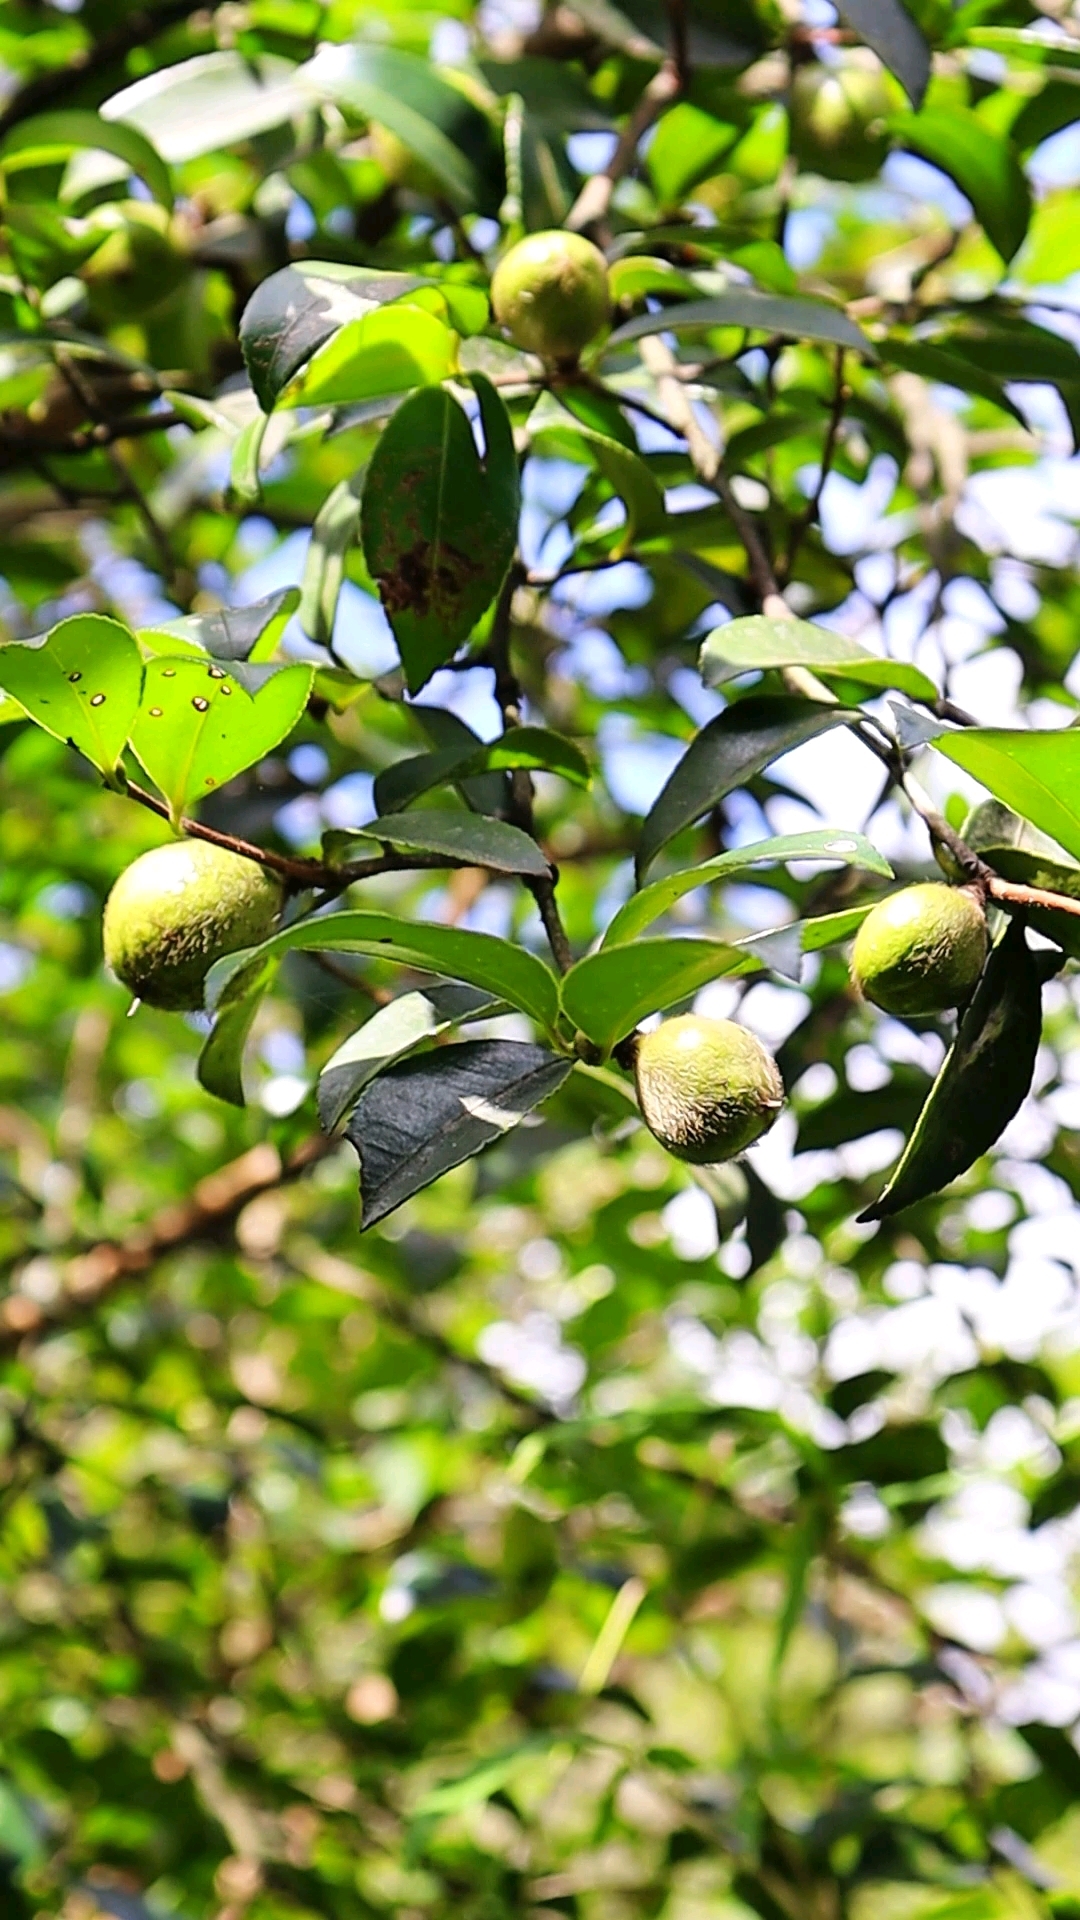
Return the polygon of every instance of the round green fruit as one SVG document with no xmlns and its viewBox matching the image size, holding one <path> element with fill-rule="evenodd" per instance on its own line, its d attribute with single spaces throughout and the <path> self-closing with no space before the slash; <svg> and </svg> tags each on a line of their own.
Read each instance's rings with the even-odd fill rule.
<svg viewBox="0 0 1080 1920">
<path fill-rule="evenodd" d="M 791 151 L 802 169 L 839 181 L 860 182 L 876 176 L 889 152 L 887 117 L 899 105 L 883 71 L 850 64 L 834 67 L 811 63 L 797 67 L 792 80 L 789 103 Z"/>
<path fill-rule="evenodd" d="M 518 346 L 556 365 L 575 365 L 582 349 L 594 338 L 608 320 L 611 306 L 607 264 L 601 251 L 579 234 L 558 230 L 532 234 L 509 250 L 497 268 L 490 288 L 495 318 Z"/>
<path fill-rule="evenodd" d="M 647 1126 L 664 1147 L 676 1157 L 697 1165 L 713 1165 L 735 1158 L 772 1126 L 783 1105 L 784 1089 L 776 1062 L 753 1033 L 733 1022 L 690 1015 L 674 1017 L 638 1038 L 634 1063 L 639 1104 Z"/>
<path fill-rule="evenodd" d="M 283 900 L 280 882 L 258 864 L 206 841 L 188 839 L 152 850 L 138 858 L 117 880 L 106 903 L 103 928 L 105 962 L 135 996 L 152 1006 L 173 1010 L 201 1010 L 205 977 L 212 964 L 222 956 L 261 942 L 272 932 Z"/>
<path fill-rule="evenodd" d="M 929 1015 L 953 1008 L 967 1000 L 977 983 L 985 963 L 988 937 L 985 913 L 978 895 L 970 889 L 932 882 L 911 886 L 888 897 L 871 911 L 856 935 L 851 960 L 851 977 L 860 994 L 884 1011 L 903 1016 Z"/>
<path fill-rule="evenodd" d="M 189 271 L 189 262 L 176 241 L 173 225 L 161 207 L 139 202 L 110 203 L 94 212 L 92 223 L 102 234 L 101 242 L 80 269 L 94 311 L 106 322 L 118 321 L 147 314 L 168 299 Z"/>
</svg>

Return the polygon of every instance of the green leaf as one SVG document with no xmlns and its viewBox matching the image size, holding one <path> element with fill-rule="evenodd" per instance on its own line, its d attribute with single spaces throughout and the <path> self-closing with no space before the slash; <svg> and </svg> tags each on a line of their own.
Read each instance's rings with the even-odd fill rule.
<svg viewBox="0 0 1080 1920">
<path fill-rule="evenodd" d="M 815 300 L 767 294 L 748 287 L 734 287 L 710 298 L 665 307 L 661 316 L 655 313 L 639 316 L 617 328 L 608 339 L 607 348 L 616 348 L 641 337 L 658 332 L 678 332 L 731 326 L 804 340 L 820 341 L 853 349 L 871 360 L 876 358 L 876 350 L 860 328 L 840 309 Z"/>
<path fill-rule="evenodd" d="M 356 403 L 439 383 L 456 370 L 457 338 L 442 320 L 421 306 L 402 303 L 379 307 L 339 328 L 313 355 L 279 395 L 281 405 L 291 408 Z"/>
<path fill-rule="evenodd" d="M 286 666 L 235 666 L 230 673 L 217 663 L 207 664 L 188 656 L 153 659 L 146 665 L 141 706 L 131 734 L 131 746 L 141 765 L 166 798 L 174 825 L 189 806 L 265 756 L 291 732 L 305 709 L 313 678 L 313 666 L 299 663 Z"/>
<path fill-rule="evenodd" d="M 21 122 L 0 141 L 0 167 L 8 173 L 22 167 L 45 166 L 82 148 L 109 153 L 122 161 L 129 170 L 141 178 L 159 204 L 171 210 L 173 198 L 170 171 L 153 144 L 136 127 L 106 119 L 94 112 L 69 108 L 62 111 L 46 113 Z"/>
<path fill-rule="evenodd" d="M 488 994 L 455 984 L 404 993 L 372 1014 L 335 1052 L 319 1074 L 317 1101 L 321 1125 L 326 1132 L 334 1131 L 364 1087 L 394 1061 L 463 1020 L 485 1017 L 504 1003 Z"/>
<path fill-rule="evenodd" d="M 462 212 L 497 213 L 505 190 L 500 151 L 491 125 L 465 92 L 440 77 L 426 60 L 397 48 L 368 42 L 322 46 L 299 74 L 326 99 L 389 128 L 438 180 L 452 206 Z"/>
<path fill-rule="evenodd" d="M 260 412 L 247 422 L 241 430 L 233 447 L 230 465 L 229 489 L 239 504 L 248 505 L 258 501 L 261 492 L 260 459 L 263 442 L 269 422 L 268 416 Z"/>
<path fill-rule="evenodd" d="M 143 681 L 143 665 L 134 635 L 118 622 L 98 614 L 79 614 L 62 621 L 46 634 L 29 641 L 9 643 L 0 648 L 0 686 L 24 707 L 27 714 L 48 732 L 76 747 L 101 772 L 110 776 L 116 770 L 138 708 Z"/>
<path fill-rule="evenodd" d="M 921 104 L 931 74 L 931 53 L 924 36 L 901 0 L 836 0 L 837 11 L 842 21 L 856 32 L 862 40 L 897 78 L 916 107 Z"/>
<path fill-rule="evenodd" d="M 423 388 L 403 403 L 383 433 L 369 467 L 363 500 L 362 533 L 364 554 L 399 645 L 410 690 L 415 694 L 464 641 L 500 589 L 513 556 L 517 535 L 519 493 L 511 427 L 505 408 L 488 381 L 478 374 L 474 379 L 484 427 L 486 451 L 482 462 L 464 411 L 444 388 Z"/>
<path fill-rule="evenodd" d="M 359 536 L 361 508 L 360 494 L 364 476 L 362 472 L 338 483 L 328 495 L 314 521 L 305 564 L 298 618 L 304 631 L 316 643 L 328 645 L 332 638 L 338 602 L 345 572 L 345 555 Z"/>
<path fill-rule="evenodd" d="M 274 651 L 292 614 L 300 603 L 298 588 L 286 587 L 275 591 L 246 607 L 222 607 L 206 613 L 187 615 L 152 630 L 147 637 L 150 642 L 179 640 L 196 646 L 218 661 L 264 661 Z M 169 651 L 167 645 L 155 646 L 155 652 Z"/>
<path fill-rule="evenodd" d="M 559 1728 L 556 1732 L 535 1734 L 496 1754 L 487 1756 L 464 1774 L 425 1793 L 413 1810 L 414 1818 L 423 1819 L 458 1814 L 490 1798 L 508 1784 L 521 1770 L 549 1752 L 555 1746 L 565 1746 L 570 1749 L 580 1744 L 580 1735 Z"/>
<path fill-rule="evenodd" d="M 783 755 L 850 717 L 842 709 L 820 706 L 795 698 L 752 697 L 727 709 L 698 734 L 674 770 L 642 825 L 637 858 L 639 880 L 670 839 L 704 815 L 730 792 L 743 785 Z"/>
<path fill-rule="evenodd" d="M 366 836 L 394 847 L 443 855 L 462 863 L 508 874 L 547 876 L 550 866 L 536 841 L 528 834 L 508 823 L 463 811 L 423 810 L 378 818 L 363 829 Z"/>
<path fill-rule="evenodd" d="M 527 1043 L 490 1040 L 458 1043 L 402 1061 L 377 1078 L 360 1099 L 346 1127 L 346 1137 L 357 1151 L 361 1172 L 361 1228 L 365 1230 L 450 1169 L 467 1160 L 510 1129 L 558 1089 L 574 1067 L 570 1058 Z"/>
<path fill-rule="evenodd" d="M 562 981 L 562 1003 L 565 1016 L 595 1044 L 607 1053 L 648 1015 L 686 999 L 712 979 L 759 970 L 760 963 L 755 956 L 735 946 L 712 940 L 672 938 L 634 941 L 624 945 L 605 947 L 574 964 Z"/>
<path fill-rule="evenodd" d="M 1080 45 L 1056 35 L 1052 38 L 1045 38 L 1022 29 L 1009 27 L 969 27 L 964 37 L 969 45 L 1000 54 L 1004 58 L 1017 64 L 1058 67 L 1064 70 L 1080 68 Z"/>
<path fill-rule="evenodd" d="M 987 801 L 976 807 L 963 825 L 963 839 L 997 873 L 1009 881 L 1049 891 L 1080 902 L 1080 865 L 1062 864 L 1056 844 L 997 801 Z M 1061 947 L 1072 958 L 1080 958 L 1080 916 L 1054 909 L 1037 907 L 1026 910 L 1029 924 Z"/>
<path fill-rule="evenodd" d="M 550 394 L 543 394 L 529 418 L 530 439 L 534 441 L 551 432 L 561 434 L 576 449 L 579 445 L 595 464 L 626 507 L 626 525 L 612 553 L 617 559 L 630 550 L 637 538 L 649 538 L 660 533 L 665 526 L 667 518 L 663 492 L 648 466 L 638 453 L 578 418 Z"/>
<path fill-rule="evenodd" d="M 901 1159 L 878 1199 L 859 1218 L 880 1221 L 943 1189 L 988 1151 L 1017 1113 L 1030 1087 L 1041 1033 L 1042 969 L 1029 949 L 1021 922 L 1013 919 L 994 949 Z"/>
<path fill-rule="evenodd" d="M 647 166 L 658 198 L 663 206 L 678 207 L 690 189 L 717 171 L 719 161 L 735 142 L 741 130 L 737 125 L 717 118 L 686 100 L 668 110 L 660 120 L 648 149 Z"/>
<path fill-rule="evenodd" d="M 975 728 L 942 733 L 932 741 L 934 748 L 977 779 L 996 798 L 1051 837 L 1074 858 L 1080 859 L 1080 730 L 1038 731 Z"/>
<path fill-rule="evenodd" d="M 438 284 L 417 276 L 365 268 L 339 262 L 303 261 L 281 269 L 262 281 L 248 302 L 240 320 L 240 343 L 253 389 L 262 409 L 269 414 L 291 378 L 343 327 L 412 291 Z"/>
<path fill-rule="evenodd" d="M 602 937 L 604 947 L 622 944 L 637 937 L 643 929 L 665 913 L 684 895 L 715 880 L 731 879 L 758 866 L 798 860 L 836 861 L 892 878 L 892 868 L 867 839 L 857 833 L 825 829 L 778 837 L 739 848 L 694 868 L 664 877 L 634 894 L 616 914 Z"/>
<path fill-rule="evenodd" d="M 398 762 L 378 776 L 375 783 L 375 802 L 381 813 L 395 812 L 425 792 L 444 784 L 463 786 L 466 781 L 493 772 L 517 769 L 553 772 L 576 786 L 587 787 L 591 779 L 588 763 L 578 746 L 559 735 L 538 727 L 515 727 L 493 742 L 464 752 L 453 746 L 435 754 L 419 755 Z"/>
<path fill-rule="evenodd" d="M 959 353 L 954 353 L 926 341 L 901 339 L 891 334 L 879 343 L 881 359 L 933 383 L 951 386 L 959 391 L 985 398 L 1014 417 L 1026 428 L 1027 422 L 1022 412 L 1009 395 L 1004 382 L 976 366 Z"/>
<path fill-rule="evenodd" d="M 732 621 L 713 630 L 704 641 L 700 657 L 700 672 L 707 686 L 716 686 L 751 669 L 777 670 L 794 666 L 808 667 L 826 681 L 833 679 L 875 688 L 895 688 L 920 701 L 934 703 L 939 697 L 939 691 L 927 676 L 914 666 L 875 655 L 845 635 L 799 620 L 773 620 L 758 615 Z"/>
<path fill-rule="evenodd" d="M 1008 138 L 992 132 L 974 112 L 959 106 L 926 109 L 920 113 L 890 116 L 889 127 L 904 144 L 947 174 L 968 198 L 983 229 L 1004 260 L 1009 261 L 1023 244 L 1031 214 L 1031 194 L 1026 177 Z"/>
<path fill-rule="evenodd" d="M 223 49 L 155 69 L 107 100 L 101 109 L 104 118 L 138 128 L 167 162 L 178 164 L 246 141 L 312 109 L 318 94 L 292 62 L 273 54 L 259 54 Z"/>
</svg>

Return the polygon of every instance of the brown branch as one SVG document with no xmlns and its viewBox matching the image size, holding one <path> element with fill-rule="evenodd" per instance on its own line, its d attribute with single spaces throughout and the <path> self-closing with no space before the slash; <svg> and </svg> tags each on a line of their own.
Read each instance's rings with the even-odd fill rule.
<svg viewBox="0 0 1080 1920">
<path fill-rule="evenodd" d="M 199 1182 L 189 1199 L 166 1205 L 151 1220 L 120 1240 L 103 1241 L 67 1261 L 64 1271 L 62 1291 L 55 1303 L 44 1305 L 17 1290 L 9 1293 L 0 1308 L 0 1349 L 92 1305 L 124 1280 L 149 1272 L 161 1256 L 186 1244 L 213 1237 L 232 1224 L 246 1205 L 259 1194 L 293 1181 L 337 1144 L 323 1135 L 314 1135 L 297 1147 L 284 1163 L 274 1145 L 263 1142 Z"/>
<path fill-rule="evenodd" d="M 1045 908 L 1066 913 L 1075 917 L 1080 917 L 1080 900 L 1045 889 L 1012 882 L 991 873 L 986 882 L 987 893 L 1006 908 Z"/>
<path fill-rule="evenodd" d="M 605 219 L 617 184 L 634 165 L 640 140 L 668 106 L 678 98 L 683 84 L 676 61 L 670 59 L 664 61 L 643 92 L 620 137 L 607 168 L 587 179 L 563 223 L 568 230 L 579 231 Z"/>
<path fill-rule="evenodd" d="M 75 454 L 109 446 L 121 440 L 141 437 L 184 424 L 179 415 L 169 410 L 154 414 L 138 415 L 115 421 L 99 421 L 92 426 L 67 434 L 51 435 L 37 431 L 32 421 L 18 427 L 0 417 L 0 454 L 11 455 L 16 464 L 30 456 Z"/>
<path fill-rule="evenodd" d="M 70 59 L 66 66 L 34 76 L 16 91 L 0 114 L 0 137 L 29 116 L 57 106 L 104 70 L 123 60 L 127 54 L 144 45 L 167 27 L 189 16 L 194 10 L 191 0 L 167 0 L 165 5 L 133 11 L 121 23 Z"/>
</svg>

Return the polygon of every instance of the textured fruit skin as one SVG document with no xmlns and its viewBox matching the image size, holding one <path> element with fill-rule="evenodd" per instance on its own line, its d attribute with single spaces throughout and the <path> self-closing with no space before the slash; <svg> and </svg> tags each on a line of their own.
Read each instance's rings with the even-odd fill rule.
<svg viewBox="0 0 1080 1920">
<path fill-rule="evenodd" d="M 903 1016 L 930 1015 L 962 1004 L 974 990 L 985 963 L 988 937 L 984 910 L 976 894 L 970 889 L 929 881 L 890 895 L 871 911 L 856 935 L 851 958 L 851 978 L 861 994 L 884 1011 Z"/>
<path fill-rule="evenodd" d="M 772 1126 L 783 1106 L 784 1088 L 776 1063 L 755 1035 L 736 1023 L 689 1015 L 674 1017 L 639 1038 L 634 1062 L 638 1099 L 647 1126 L 664 1147 L 677 1158 L 698 1165 L 713 1165 L 735 1158 Z"/>
<path fill-rule="evenodd" d="M 173 1010 L 201 1010 L 205 977 L 211 965 L 223 955 L 263 941 L 272 931 L 283 900 L 281 884 L 258 864 L 208 842 L 188 839 L 152 850 L 138 858 L 117 880 L 106 903 L 103 928 L 105 961 L 132 993 L 151 1006 Z"/>
<path fill-rule="evenodd" d="M 832 67 L 811 63 L 797 68 L 792 81 L 789 104 L 791 149 L 801 168 L 834 180 L 860 183 L 877 175 L 889 151 L 889 136 L 883 121 L 898 105 L 883 73 L 853 65 Z"/>
<path fill-rule="evenodd" d="M 592 243 L 579 234 L 556 230 L 532 234 L 509 250 L 496 269 L 490 290 L 494 316 L 518 346 L 558 365 L 573 365 L 581 352 L 605 324 L 611 311 L 607 266 L 603 255 Z"/>
</svg>

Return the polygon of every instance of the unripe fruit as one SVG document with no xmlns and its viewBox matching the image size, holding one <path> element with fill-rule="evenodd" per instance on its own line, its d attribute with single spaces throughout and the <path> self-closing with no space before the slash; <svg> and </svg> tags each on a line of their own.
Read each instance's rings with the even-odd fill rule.
<svg viewBox="0 0 1080 1920">
<path fill-rule="evenodd" d="M 256 863 L 206 841 L 188 839 L 152 850 L 138 858 L 117 880 L 106 903 L 103 927 L 105 962 L 136 997 L 155 1007 L 176 1010 L 202 1009 L 204 980 L 212 964 L 222 956 L 262 942 L 272 931 L 282 903 L 281 882 Z"/>
<path fill-rule="evenodd" d="M 856 935 L 851 958 L 851 977 L 860 994 L 887 1012 L 903 1016 L 929 1015 L 955 1007 L 969 998 L 985 965 L 988 935 L 984 908 L 973 889 L 931 882 L 912 886 L 889 896 L 871 911 Z"/>
<path fill-rule="evenodd" d="M 789 105 L 791 149 L 801 168 L 834 180 L 858 183 L 877 175 L 890 149 L 886 118 L 900 103 L 894 96 L 885 73 L 850 63 L 836 68 L 812 63 L 797 67 L 792 80 Z"/>
<path fill-rule="evenodd" d="M 755 1035 L 736 1023 L 687 1014 L 669 1020 L 638 1038 L 634 1065 L 639 1104 L 647 1126 L 664 1147 L 675 1156 L 696 1165 L 713 1165 L 736 1157 L 773 1125 L 783 1105 L 784 1089 L 776 1063 Z"/>
<path fill-rule="evenodd" d="M 492 280 L 491 297 L 495 318 L 518 346 L 556 365 L 574 365 L 581 351 L 605 325 L 611 309 L 607 264 L 602 253 L 580 234 L 558 230 L 532 234 L 509 250 L 498 266 Z"/>
<path fill-rule="evenodd" d="M 144 315 L 162 304 L 175 290 L 190 269 L 187 257 L 176 243 L 175 228 L 162 208 L 139 202 L 110 203 L 94 212 L 91 223 L 103 233 L 101 243 L 85 262 L 80 272 L 95 312 L 107 323 Z"/>
</svg>

